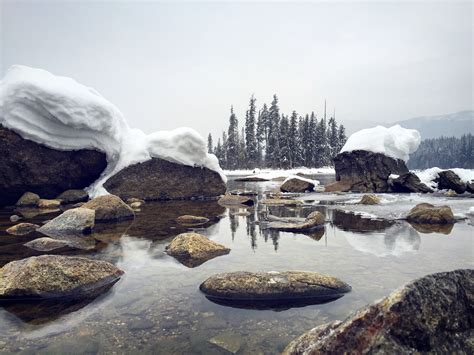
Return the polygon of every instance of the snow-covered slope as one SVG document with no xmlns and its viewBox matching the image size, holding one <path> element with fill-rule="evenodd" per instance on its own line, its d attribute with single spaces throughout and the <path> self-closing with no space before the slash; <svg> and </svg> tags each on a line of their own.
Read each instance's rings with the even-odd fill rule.
<svg viewBox="0 0 474 355">
<path fill-rule="evenodd" d="M 206 167 L 219 173 L 225 181 L 225 177 L 215 156 L 207 153 L 206 142 L 197 132 L 190 128 L 181 128 L 171 131 L 161 131 L 148 135 L 138 129 L 131 128 L 118 108 L 113 105 L 93 89 L 83 85 L 70 78 L 56 76 L 44 70 L 17 65 L 9 69 L 0 84 L 0 124 L 15 131 L 23 137 L 58 150 L 69 150 L 90 148 L 105 152 L 109 165 L 99 180 L 89 187 L 89 193 L 93 196 L 106 193 L 101 186 L 108 178 L 123 168 L 132 164 L 145 161 L 155 157 L 186 165 Z"/>
<path fill-rule="evenodd" d="M 398 125 L 388 128 L 381 126 L 361 130 L 351 135 L 342 149 L 341 152 L 348 152 L 356 150 L 364 150 L 376 153 L 381 153 L 396 159 L 401 159 L 406 162 L 409 158 L 409 154 L 416 151 L 421 141 L 420 135 L 418 131 L 404 128 Z"/>
</svg>

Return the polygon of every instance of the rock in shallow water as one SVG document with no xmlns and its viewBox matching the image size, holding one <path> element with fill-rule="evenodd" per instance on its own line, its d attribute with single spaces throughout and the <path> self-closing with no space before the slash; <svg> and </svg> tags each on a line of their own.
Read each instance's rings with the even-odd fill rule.
<svg viewBox="0 0 474 355">
<path fill-rule="evenodd" d="M 218 173 L 207 168 L 195 167 L 179 164 L 157 158 L 153 158 L 145 162 L 136 164 L 125 168 L 107 180 L 104 185 L 107 191 L 120 197 L 126 199 L 134 197 L 146 200 L 168 200 L 217 197 L 225 193 L 226 185 Z"/>
<path fill-rule="evenodd" d="M 117 281 L 124 272 L 112 264 L 104 261 L 91 260 L 86 258 L 54 255 L 43 255 L 45 256 L 32 257 L 8 263 L 0 269 L 0 300 L 15 299 L 40 299 L 62 297 L 70 297 L 91 296 L 96 291 Z"/>
<path fill-rule="evenodd" d="M 305 300 L 314 303 L 322 302 L 338 298 L 351 290 L 350 286 L 339 279 L 326 275 L 314 272 L 297 271 L 275 272 L 248 272 L 242 271 L 240 272 L 224 273 L 215 275 L 204 281 L 200 286 L 200 290 L 211 300 L 224 301 L 230 305 L 234 304 L 236 305 L 257 302 L 257 307 L 265 302 L 274 305 L 281 303 L 288 303 Z"/>
<path fill-rule="evenodd" d="M 89 238 L 67 237 L 61 237 L 61 239 L 55 239 L 47 237 L 41 237 L 24 244 L 24 246 L 37 251 L 44 252 L 48 252 L 54 250 L 65 248 L 77 249 L 86 250 L 91 250 L 95 248 L 96 243 L 94 239 L 90 237 Z"/>
<path fill-rule="evenodd" d="M 296 178 L 293 178 L 289 179 L 281 185 L 280 189 L 282 192 L 286 192 L 303 193 L 307 191 L 313 191 L 315 185 L 311 182 Z"/>
<path fill-rule="evenodd" d="M 458 270 L 425 276 L 403 287 L 377 303 L 361 309 L 342 322 L 337 321 L 317 327 L 290 343 L 283 353 L 287 355 L 292 354 L 337 354 L 348 353 L 367 354 L 446 353 L 474 353 L 474 345 L 472 338 L 474 319 L 473 313 L 474 287 L 474 270 Z"/>
<path fill-rule="evenodd" d="M 268 228 L 275 229 L 280 231 L 293 232 L 305 232 L 313 230 L 324 225 L 325 223 L 325 217 L 318 211 L 314 211 L 304 220 L 300 221 L 291 219 L 277 218 L 273 221 L 268 224 Z"/>
<path fill-rule="evenodd" d="M 20 223 L 16 225 L 11 227 L 6 230 L 7 233 L 13 235 L 21 236 L 29 234 L 37 230 L 40 226 L 35 224 L 29 223 Z"/>
<path fill-rule="evenodd" d="M 100 222 L 115 221 L 129 219 L 133 219 L 135 216 L 134 212 L 130 206 L 129 206 L 118 197 L 113 195 L 107 195 L 101 196 L 92 199 L 80 207 L 83 208 L 91 209 L 95 211 L 95 221 Z"/>
<path fill-rule="evenodd" d="M 28 191 L 32 191 L 44 198 L 54 198 L 60 193 L 68 189 L 78 189 L 87 187 L 99 177 L 107 165 L 106 157 L 104 153 L 93 150 L 81 150 L 61 151 L 53 149 L 23 138 L 11 130 L 0 126 L 0 154 L 1 158 L 0 163 L 0 205 L 7 205 L 15 203 L 22 194 Z"/>
<path fill-rule="evenodd" d="M 359 202 L 359 204 L 368 205 L 375 205 L 380 204 L 380 198 L 377 196 L 373 194 L 366 194 L 368 195 L 364 195 Z"/>
<path fill-rule="evenodd" d="M 179 217 L 175 220 L 179 223 L 185 225 L 201 225 L 206 223 L 209 222 L 209 219 L 205 217 L 199 216 L 188 215 L 184 215 Z"/>
<path fill-rule="evenodd" d="M 420 203 L 410 210 L 406 218 L 410 222 L 421 224 L 450 224 L 455 223 L 455 219 L 453 214 L 451 208 L 447 206 L 435 206 L 431 204 L 427 203 Z"/>
<path fill-rule="evenodd" d="M 429 193 L 434 191 L 423 183 L 421 181 L 417 175 L 413 173 L 409 172 L 404 174 L 403 174 L 396 178 L 389 181 L 391 188 L 392 192 L 407 193 L 419 193 L 417 192 L 425 193 Z"/>
<path fill-rule="evenodd" d="M 224 255 L 229 253 L 230 249 L 222 245 L 212 241 L 206 237 L 196 233 L 183 233 L 174 238 L 166 248 L 166 253 L 174 257 L 184 265 L 190 267 L 195 267 L 200 265 L 209 260 L 218 256 Z"/>
<path fill-rule="evenodd" d="M 457 174 L 450 170 L 445 170 L 447 171 L 442 171 L 438 173 L 438 177 L 434 181 L 438 183 L 438 189 L 442 190 L 446 189 L 447 190 L 453 190 L 460 195 L 466 191 L 466 185 L 460 178 Z"/>
<path fill-rule="evenodd" d="M 58 208 L 61 204 L 61 202 L 60 200 L 48 199 L 40 199 L 38 202 L 38 206 L 39 208 L 50 209 Z"/>
<path fill-rule="evenodd" d="M 250 206 L 254 205 L 254 201 L 252 198 L 242 195 L 235 195 L 227 194 L 223 196 L 218 200 L 219 204 L 223 206 L 234 206 L 243 205 Z"/>
<path fill-rule="evenodd" d="M 77 189 L 71 189 L 63 192 L 55 198 L 61 201 L 61 204 L 73 204 L 82 202 L 86 202 L 89 198 L 88 194 L 86 191 Z"/>
<path fill-rule="evenodd" d="M 25 192 L 18 200 L 15 205 L 19 207 L 32 206 L 37 206 L 38 203 L 40 199 L 40 196 L 34 193 L 30 192 Z"/>
<path fill-rule="evenodd" d="M 71 209 L 66 211 L 60 215 L 39 228 L 37 232 L 47 235 L 51 237 L 60 236 L 90 234 L 94 225 L 95 215 L 95 211 L 87 208 L 78 207 L 80 208 Z"/>
</svg>

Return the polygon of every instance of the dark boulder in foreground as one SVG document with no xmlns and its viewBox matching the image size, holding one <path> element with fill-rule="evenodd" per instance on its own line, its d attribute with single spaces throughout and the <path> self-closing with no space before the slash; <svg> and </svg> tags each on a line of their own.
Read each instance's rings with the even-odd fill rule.
<svg viewBox="0 0 474 355">
<path fill-rule="evenodd" d="M 423 224 L 450 224 L 455 223 L 455 219 L 451 209 L 449 206 L 435 206 L 431 204 L 427 203 L 420 203 L 411 209 L 406 217 L 407 221 L 414 223 Z"/>
<path fill-rule="evenodd" d="M 404 174 L 403 174 L 396 178 L 391 180 L 391 192 L 408 193 L 430 193 L 434 191 L 423 183 L 421 181 L 417 175 L 413 173 L 409 172 Z"/>
<path fill-rule="evenodd" d="M 289 344 L 282 354 L 341 354 L 345 353 L 362 354 L 388 354 L 447 353 L 470 354 L 474 353 L 474 344 L 472 340 L 474 321 L 474 270 L 458 270 L 450 272 L 446 272 L 429 275 L 417 280 L 394 292 L 389 296 L 374 304 L 363 308 L 342 322 L 337 321 L 314 328 Z"/>
<path fill-rule="evenodd" d="M 200 285 L 200 289 L 210 300 L 236 306 L 250 306 L 254 303 L 257 308 L 267 305 L 276 305 L 283 304 L 290 305 L 294 302 L 303 301 L 310 303 L 320 303 L 335 299 L 340 297 L 351 290 L 350 286 L 336 278 L 326 275 L 314 272 L 297 271 L 275 272 L 242 272 L 223 273 L 215 275 L 207 279 Z"/>
<path fill-rule="evenodd" d="M 82 205 L 80 208 L 90 209 L 95 211 L 95 222 L 106 222 L 124 220 L 129 219 L 133 219 L 135 216 L 134 210 L 118 197 L 113 195 L 106 195 L 104 196 L 100 196 L 93 199 Z"/>
<path fill-rule="evenodd" d="M 12 205 L 27 191 L 34 192 L 44 198 L 53 198 L 62 192 L 69 189 L 81 189 L 87 187 L 98 178 L 107 166 L 106 154 L 93 150 L 82 150 L 62 151 L 53 149 L 23 138 L 15 132 L 0 126 L 0 169 L 0 205 Z"/>
<path fill-rule="evenodd" d="M 395 174 L 399 175 L 408 173 L 408 168 L 403 160 L 392 158 L 380 153 L 375 153 L 362 150 L 355 150 L 355 151 L 339 153 L 334 159 L 336 175 L 336 180 L 344 182 L 343 186 L 350 186 L 346 191 L 365 192 L 389 192 L 389 187 L 388 179 L 391 174 Z"/>
<path fill-rule="evenodd" d="M 157 158 L 153 158 L 147 161 L 129 166 L 125 168 L 107 180 L 104 185 L 107 191 L 125 200 L 129 198 L 137 198 L 145 200 L 172 200 L 205 198 L 215 198 L 225 193 L 226 189 L 226 185 L 218 173 L 207 168 L 195 167 L 179 164 Z"/>
<path fill-rule="evenodd" d="M 41 299 L 63 297 L 70 297 L 91 296 L 94 292 L 116 282 L 124 272 L 109 262 L 93 260 L 81 257 L 53 255 L 43 255 L 45 256 L 32 257 L 8 263 L 0 269 L 0 301 L 22 299 Z"/>
<path fill-rule="evenodd" d="M 166 253 L 174 257 L 184 265 L 190 267 L 195 267 L 200 265 L 209 260 L 222 255 L 228 254 L 231 250 L 220 244 L 210 240 L 206 237 L 196 233 L 184 233 L 175 237 L 166 248 Z"/>
<path fill-rule="evenodd" d="M 466 190 L 466 185 L 460 178 L 457 174 L 450 170 L 445 170 L 447 171 L 442 171 L 438 173 L 438 177 L 434 181 L 438 183 L 438 189 L 443 190 L 452 190 L 459 194 L 463 194 Z"/>
</svg>

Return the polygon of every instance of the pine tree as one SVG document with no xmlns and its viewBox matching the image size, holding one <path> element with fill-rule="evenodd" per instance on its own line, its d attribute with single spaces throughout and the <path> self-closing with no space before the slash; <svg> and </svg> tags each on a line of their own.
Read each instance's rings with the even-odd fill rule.
<svg viewBox="0 0 474 355">
<path fill-rule="evenodd" d="M 279 119 L 280 119 L 278 103 L 278 99 L 275 94 L 268 113 L 267 122 L 268 139 L 266 149 L 266 163 L 268 167 L 277 168 L 279 165 L 280 148 L 279 139 Z"/>
<path fill-rule="evenodd" d="M 328 142 L 331 161 L 339 151 L 339 134 L 337 125 L 336 121 L 334 117 L 331 117 L 328 122 Z"/>
<path fill-rule="evenodd" d="M 293 111 L 290 119 L 289 136 L 290 161 L 290 168 L 301 166 L 302 162 L 301 142 L 299 138 L 298 125 L 298 116 L 296 112 L 297 111 Z"/>
<path fill-rule="evenodd" d="M 254 168 L 258 166 L 259 160 L 259 156 L 257 139 L 256 134 L 255 119 L 256 109 L 255 104 L 256 100 L 252 94 L 250 100 L 249 109 L 246 114 L 245 131 L 246 158 L 246 163 L 248 168 Z"/>
<path fill-rule="evenodd" d="M 263 108 L 259 112 L 257 122 L 256 134 L 257 148 L 258 163 L 257 166 L 263 166 L 264 162 L 264 156 L 263 154 L 265 146 L 266 141 L 265 128 L 265 121 L 267 113 L 267 108 L 265 104 L 264 104 Z"/>
<path fill-rule="evenodd" d="M 213 142 L 211 133 L 209 133 L 208 138 L 208 144 L 207 142 L 208 152 L 210 154 L 214 154 L 213 146 Z"/>
<path fill-rule="evenodd" d="M 280 120 L 279 129 L 279 143 L 280 145 L 279 166 L 283 168 L 290 168 L 292 164 L 291 149 L 289 130 L 289 124 L 288 117 L 282 115 Z"/>
<path fill-rule="evenodd" d="M 239 156 L 238 163 L 238 168 L 249 168 L 247 156 L 246 152 L 245 133 L 243 126 L 241 132 L 239 139 L 239 143 L 238 158 Z"/>
<path fill-rule="evenodd" d="M 227 161 L 227 166 L 229 170 L 234 170 L 238 168 L 239 160 L 239 141 L 238 122 L 237 118 L 233 110 L 233 107 L 231 107 L 231 114 L 229 120 L 229 124 L 227 142 L 227 149 L 226 153 Z"/>
<path fill-rule="evenodd" d="M 303 165 L 306 167 L 311 167 L 312 165 L 311 161 L 312 161 L 311 151 L 312 137 L 312 133 L 310 130 L 310 122 L 308 114 L 306 114 L 304 119 L 301 120 L 300 139 L 302 143 L 303 161 Z"/>
<path fill-rule="evenodd" d="M 338 146 L 337 153 L 339 153 L 345 144 L 347 140 L 347 137 L 345 132 L 345 128 L 342 124 L 339 126 L 338 135 Z"/>
<path fill-rule="evenodd" d="M 222 156 L 221 167 L 225 169 L 228 169 L 227 158 L 228 145 L 227 138 L 225 131 L 223 131 L 222 138 Z"/>
</svg>

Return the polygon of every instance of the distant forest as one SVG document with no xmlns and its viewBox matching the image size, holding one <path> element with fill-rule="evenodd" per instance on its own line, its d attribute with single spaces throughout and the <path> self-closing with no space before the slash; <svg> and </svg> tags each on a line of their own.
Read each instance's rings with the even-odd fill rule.
<svg viewBox="0 0 474 355">
<path fill-rule="evenodd" d="M 443 137 L 423 140 L 415 153 L 411 154 L 408 163 L 409 169 L 423 169 L 432 167 L 447 168 L 459 167 L 460 168 L 474 168 L 474 137 L 471 133 L 463 135 L 459 138 L 453 137 Z"/>
<path fill-rule="evenodd" d="M 249 107 L 245 116 L 244 126 L 239 130 L 238 120 L 231 106 L 228 131 L 224 132 L 215 145 L 212 135 L 208 134 L 208 152 L 216 155 L 222 168 L 232 170 L 238 169 L 271 168 L 318 167 L 332 165 L 332 159 L 340 150 L 347 140 L 344 126 L 337 123 L 335 117 L 326 118 L 326 107 L 323 116 L 318 119 L 314 112 L 302 116 L 293 111 L 290 116 L 280 113 L 277 96 L 275 94 L 269 108 L 266 103 L 257 111 L 255 96 L 250 97 Z"/>
</svg>

